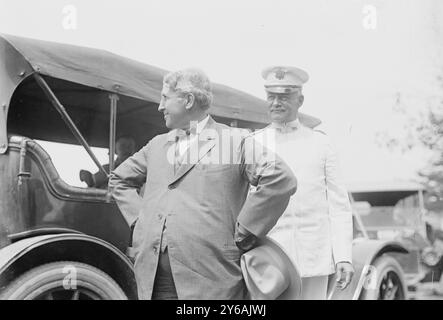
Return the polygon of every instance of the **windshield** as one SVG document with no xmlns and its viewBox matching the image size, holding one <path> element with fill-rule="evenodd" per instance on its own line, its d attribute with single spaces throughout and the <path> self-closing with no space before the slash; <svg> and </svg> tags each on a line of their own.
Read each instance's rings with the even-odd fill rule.
<svg viewBox="0 0 443 320">
<path fill-rule="evenodd" d="M 359 213 L 365 227 L 369 230 L 395 229 L 408 227 L 414 229 L 419 228 L 420 224 L 420 205 L 418 193 L 416 193 L 399 200 L 395 203 L 387 205 L 386 203 L 371 203 L 362 199 L 353 203 L 353 209 Z"/>
</svg>

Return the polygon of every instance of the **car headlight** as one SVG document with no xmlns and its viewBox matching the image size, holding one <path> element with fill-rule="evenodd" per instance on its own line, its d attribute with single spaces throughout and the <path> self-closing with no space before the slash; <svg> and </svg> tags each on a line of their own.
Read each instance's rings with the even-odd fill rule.
<svg viewBox="0 0 443 320">
<path fill-rule="evenodd" d="M 422 253 L 422 259 L 425 264 L 430 267 L 433 267 L 437 265 L 440 259 L 440 256 L 436 253 L 434 249 L 430 247 L 428 247 L 424 249 Z"/>
</svg>

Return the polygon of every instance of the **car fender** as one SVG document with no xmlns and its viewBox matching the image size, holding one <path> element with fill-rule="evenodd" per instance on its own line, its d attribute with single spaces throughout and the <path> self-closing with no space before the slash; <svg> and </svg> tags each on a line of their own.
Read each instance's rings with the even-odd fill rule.
<svg viewBox="0 0 443 320">
<path fill-rule="evenodd" d="M 87 263 L 98 268 L 107 273 L 116 281 L 127 295 L 129 299 L 137 299 L 136 283 L 131 260 L 115 247 L 111 244 L 101 239 L 87 235 L 78 233 L 63 233 L 61 234 L 50 234 L 31 237 L 20 240 L 0 249 L 0 289 L 19 275 L 27 271 L 32 268 L 42 264 L 57 261 L 75 261 Z"/>
<path fill-rule="evenodd" d="M 386 240 L 378 240 L 362 238 L 360 239 L 354 239 L 352 252 L 353 254 L 353 265 L 355 272 L 351 282 L 346 289 L 341 290 L 335 286 L 335 281 L 331 281 L 328 293 L 328 299 L 333 300 L 357 300 L 359 297 L 365 284 L 368 280 L 367 276 L 368 276 L 372 263 L 380 256 L 388 252 L 408 253 L 408 250 L 401 244 L 399 242 Z"/>
</svg>

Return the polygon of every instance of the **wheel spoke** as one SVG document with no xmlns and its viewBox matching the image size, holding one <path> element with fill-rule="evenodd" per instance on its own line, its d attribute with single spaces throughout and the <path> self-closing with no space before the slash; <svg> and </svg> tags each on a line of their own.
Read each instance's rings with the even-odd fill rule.
<svg viewBox="0 0 443 320">
<path fill-rule="evenodd" d="M 399 288 L 396 284 L 391 290 L 391 300 L 394 300 L 397 294 L 397 292 Z"/>
<path fill-rule="evenodd" d="M 49 292 L 46 296 L 46 300 L 54 300 L 54 298 L 52 294 L 52 292 Z"/>
<path fill-rule="evenodd" d="M 79 300 L 79 296 L 80 292 L 79 290 L 75 290 L 73 293 L 71 300 Z"/>
<path fill-rule="evenodd" d="M 391 277 L 389 277 L 388 280 L 388 288 L 391 289 L 395 286 L 394 285 Z"/>
<path fill-rule="evenodd" d="M 383 277 L 383 283 L 381 287 L 382 294 L 381 295 L 383 300 L 395 300 L 399 289 L 399 284 L 398 286 L 397 280 L 394 274 L 387 273 L 385 277 Z"/>
<path fill-rule="evenodd" d="M 386 300 L 386 297 L 388 289 L 388 276 L 387 274 L 383 276 L 380 284 L 379 293 L 379 299 Z"/>
</svg>

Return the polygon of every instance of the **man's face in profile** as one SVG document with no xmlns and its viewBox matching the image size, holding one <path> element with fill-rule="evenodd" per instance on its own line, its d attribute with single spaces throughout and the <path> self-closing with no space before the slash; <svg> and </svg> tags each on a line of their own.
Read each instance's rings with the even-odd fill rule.
<svg viewBox="0 0 443 320">
<path fill-rule="evenodd" d="M 158 110 L 164 114 L 165 124 L 169 129 L 186 128 L 189 124 L 185 107 L 186 103 L 186 97 L 180 92 L 174 91 L 176 90 L 171 90 L 169 86 L 164 85 L 162 91 L 160 104 Z"/>
</svg>

